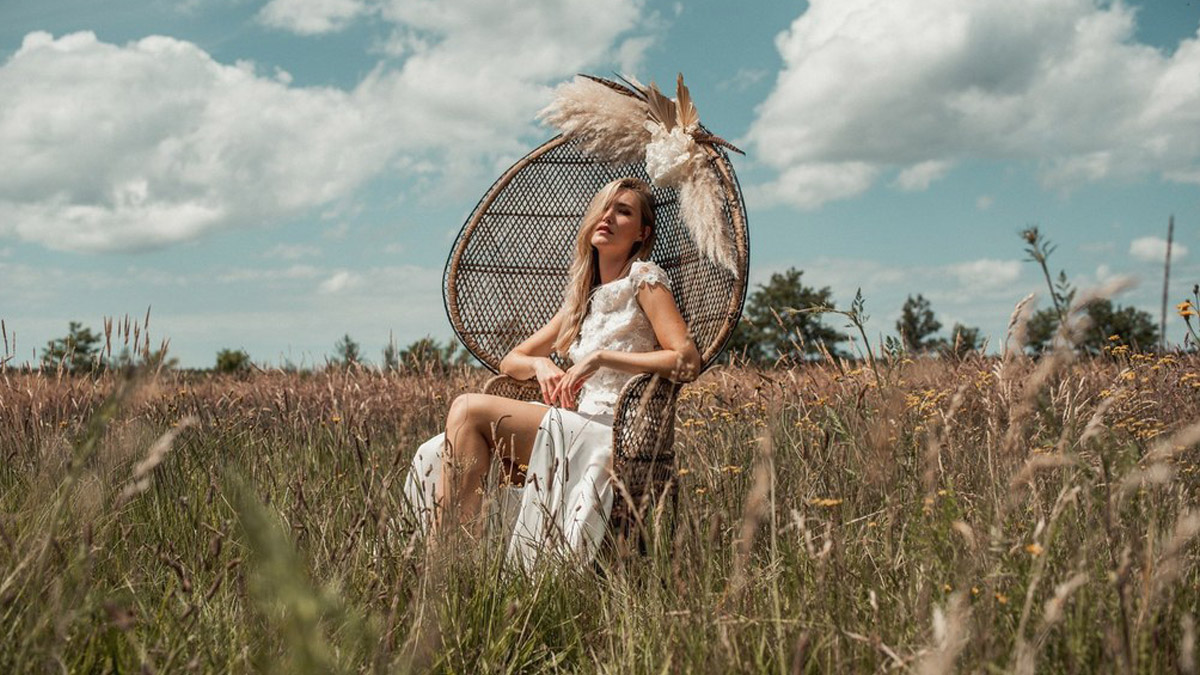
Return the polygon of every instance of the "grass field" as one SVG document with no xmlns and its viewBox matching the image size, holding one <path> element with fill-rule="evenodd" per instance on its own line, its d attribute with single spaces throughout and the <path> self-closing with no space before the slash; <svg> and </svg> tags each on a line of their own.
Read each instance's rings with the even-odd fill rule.
<svg viewBox="0 0 1200 675">
<path fill-rule="evenodd" d="M 1196 672 L 1195 619 L 1200 593 L 1195 536 L 1200 530 L 1200 357 L 1135 355 L 1119 345 L 1100 357 L 917 359 L 879 364 L 877 373 L 858 364 L 829 362 L 788 370 L 714 369 L 684 390 L 677 423 L 679 501 L 673 517 L 666 512 L 646 554 L 610 555 L 600 567 L 527 577 L 507 568 L 497 542 L 443 547 L 429 557 L 400 505 L 400 487 L 415 445 L 438 431 L 452 397 L 480 387 L 484 374 L 465 369 L 449 377 L 350 372 L 253 374 L 242 378 L 164 373 L 75 378 L 6 371 L 0 379 L 0 672 L 446 671 L 761 672 L 971 671 L 1052 672 Z"/>
</svg>

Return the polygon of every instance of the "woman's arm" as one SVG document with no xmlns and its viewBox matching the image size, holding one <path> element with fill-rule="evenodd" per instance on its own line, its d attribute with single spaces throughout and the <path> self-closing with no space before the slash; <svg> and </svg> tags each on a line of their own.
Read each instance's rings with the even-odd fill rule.
<svg viewBox="0 0 1200 675">
<path fill-rule="evenodd" d="M 638 353 L 603 351 L 600 360 L 602 366 L 633 373 L 650 372 L 677 382 L 687 382 L 695 379 L 702 364 L 700 356 L 670 291 L 661 284 L 644 284 L 638 289 L 637 299 L 650 322 L 661 349 L 653 352 Z"/>
<path fill-rule="evenodd" d="M 566 400 L 567 407 L 574 407 L 576 395 L 585 382 L 602 366 L 628 373 L 653 373 L 677 382 L 691 381 L 697 376 L 701 365 L 701 359 L 669 290 L 661 284 L 644 284 L 637 292 L 638 301 L 649 320 L 661 349 L 649 352 L 627 352 L 611 350 L 601 350 L 594 352 L 572 366 L 558 383 L 551 396 L 556 400 Z"/>
<path fill-rule="evenodd" d="M 500 369 L 503 374 L 518 380 L 538 379 L 544 402 L 548 405 L 562 405 L 561 401 L 556 395 L 557 385 L 565 373 L 549 358 L 562 321 L 561 311 L 553 317 L 549 322 L 512 350 L 501 360 Z"/>
</svg>

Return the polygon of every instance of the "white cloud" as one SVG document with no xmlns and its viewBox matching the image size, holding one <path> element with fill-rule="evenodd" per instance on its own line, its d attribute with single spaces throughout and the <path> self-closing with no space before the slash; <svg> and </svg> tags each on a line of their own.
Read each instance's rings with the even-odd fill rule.
<svg viewBox="0 0 1200 675">
<path fill-rule="evenodd" d="M 285 260 L 295 260 L 307 257 L 319 256 L 322 250 L 316 246 L 305 244 L 288 244 L 280 243 L 267 250 L 263 255 L 265 258 L 277 258 Z"/>
<path fill-rule="evenodd" d="M 859 189 L 822 194 L 823 168 L 855 165 L 877 174 L 887 167 L 915 167 L 931 161 L 1024 160 L 1035 162 L 1045 187 L 1064 188 L 1105 178 L 1158 174 L 1170 180 L 1191 180 L 1200 175 L 1200 38 L 1185 39 L 1171 54 L 1134 41 L 1135 10 L 1123 4 L 1084 0 L 815 0 L 775 41 L 785 64 L 747 136 L 757 156 L 785 176 L 799 167 L 807 171 L 772 186 L 778 198 L 801 206 L 853 196 L 867 189 L 873 181 L 855 184 Z"/>
<path fill-rule="evenodd" d="M 852 197 L 868 189 L 878 174 L 878 168 L 867 163 L 857 162 L 840 163 L 803 163 L 787 167 L 776 180 L 762 185 L 749 187 L 751 200 L 765 205 L 787 203 L 802 209 L 814 209 L 828 201 Z"/>
<path fill-rule="evenodd" d="M 345 270 L 342 270 L 335 273 L 329 278 L 321 283 L 318 288 L 318 292 L 325 295 L 337 294 L 342 292 L 360 287 L 363 283 L 363 277 L 356 273 Z"/>
<path fill-rule="evenodd" d="M 1021 262 L 1016 260 L 1005 260 L 982 259 L 968 262 L 949 265 L 945 270 L 958 280 L 962 288 L 968 292 L 1010 287 L 1013 283 L 1019 279 L 1021 272 Z"/>
<path fill-rule="evenodd" d="M 293 265 L 286 268 L 247 268 L 231 270 L 220 275 L 215 279 L 220 283 L 271 282 L 315 278 L 321 274 L 321 269 L 308 265 Z"/>
<path fill-rule="evenodd" d="M 0 71 L 0 90 L 5 91 L 5 104 L 0 110 L 0 146 L 6 149 L 6 162 L 23 170 L 0 174 L 0 236 L 8 235 L 60 249 L 96 251 L 153 247 L 189 239 L 213 229 L 248 225 L 290 215 L 341 197 L 384 166 L 389 151 L 350 93 L 327 89 L 297 89 L 255 74 L 252 65 L 220 65 L 195 45 L 165 37 L 149 37 L 122 47 L 100 42 L 92 33 L 76 33 L 56 40 L 46 33 L 32 33 Z"/>
<path fill-rule="evenodd" d="M 367 4 L 361 0 L 272 0 L 258 13 L 258 20 L 268 26 L 287 30 L 304 35 L 320 34 L 341 30 L 356 18 L 368 11 Z"/>
<path fill-rule="evenodd" d="M 767 69 L 755 68 L 748 68 L 742 67 L 730 78 L 717 83 L 716 88 L 721 91 L 744 91 L 762 81 L 768 74 Z"/>
<path fill-rule="evenodd" d="M 918 163 L 904 169 L 897 177 L 895 185 L 903 191 L 922 191 L 927 190 L 931 183 L 945 176 L 952 166 L 953 162 L 937 160 L 931 160 Z"/>
<path fill-rule="evenodd" d="M 1142 262 L 1161 263 L 1165 262 L 1167 247 L 1167 240 L 1154 236 L 1147 236 L 1132 240 L 1129 249 L 1129 255 Z M 1189 248 L 1178 242 L 1172 242 L 1171 257 L 1172 263 L 1186 257 Z"/>
<path fill-rule="evenodd" d="M 413 36 L 403 62 L 385 59 L 351 90 L 291 86 L 287 75 L 257 71 L 253 63 L 221 64 L 193 43 L 156 35 L 121 46 L 100 42 L 92 32 L 55 37 L 34 32 L 0 69 L 0 142 L 7 164 L 23 170 L 0 173 L 0 234 L 58 249 L 97 251 L 146 249 L 191 239 L 215 230 L 272 223 L 341 201 L 382 170 L 417 170 L 414 191 L 434 195 L 453 193 L 520 154 L 537 131 L 532 120 L 555 84 L 579 71 L 619 59 L 619 46 L 639 19 L 639 0 L 606 3 L 548 0 L 530 2 L 375 0 L 366 10 Z M 366 5 L 325 0 L 291 0 L 267 6 L 292 8 L 296 22 L 287 29 L 317 31 L 316 15 L 335 21 L 332 8 Z"/>
<path fill-rule="evenodd" d="M 994 198 L 989 195 L 980 195 L 976 201 L 976 208 L 980 211 L 987 211 L 994 203 Z"/>
</svg>

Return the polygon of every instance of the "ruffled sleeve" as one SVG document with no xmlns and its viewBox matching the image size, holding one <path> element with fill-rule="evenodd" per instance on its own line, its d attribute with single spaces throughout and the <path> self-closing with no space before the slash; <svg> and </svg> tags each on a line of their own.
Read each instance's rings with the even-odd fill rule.
<svg viewBox="0 0 1200 675">
<path fill-rule="evenodd" d="M 644 284 L 657 284 L 661 285 L 669 291 L 671 288 L 670 279 L 662 268 L 653 262 L 649 261 L 635 261 L 631 266 L 629 276 L 633 288 L 638 289 Z"/>
</svg>

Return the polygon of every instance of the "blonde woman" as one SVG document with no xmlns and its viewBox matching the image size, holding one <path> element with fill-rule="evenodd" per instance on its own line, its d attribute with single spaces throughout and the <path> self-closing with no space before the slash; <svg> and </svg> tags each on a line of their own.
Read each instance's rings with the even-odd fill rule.
<svg viewBox="0 0 1200 675">
<path fill-rule="evenodd" d="M 612 415 L 621 387 L 637 373 L 653 373 L 675 381 L 688 381 L 697 373 L 702 361 L 671 294 L 667 274 L 648 259 L 655 240 L 653 198 L 648 186 L 636 178 L 622 178 L 605 185 L 595 196 L 583 216 L 561 310 L 545 325 L 505 356 L 499 367 L 504 374 L 519 380 L 537 379 L 543 401 L 525 402 L 483 394 L 464 394 L 453 400 L 444 432 L 419 447 L 406 481 L 406 496 L 426 525 L 436 529 L 466 523 L 476 530 L 488 469 L 497 457 L 514 483 L 524 483 L 509 547 L 509 557 L 529 567 L 546 551 L 590 560 L 601 542 L 612 503 Z M 571 364 L 565 372 L 549 357 L 554 353 L 567 356 Z"/>
</svg>

